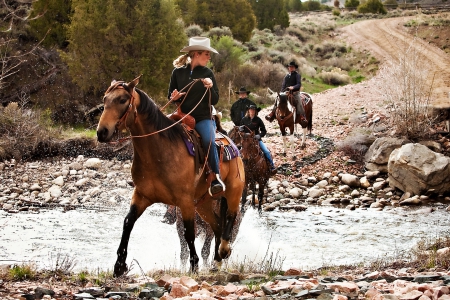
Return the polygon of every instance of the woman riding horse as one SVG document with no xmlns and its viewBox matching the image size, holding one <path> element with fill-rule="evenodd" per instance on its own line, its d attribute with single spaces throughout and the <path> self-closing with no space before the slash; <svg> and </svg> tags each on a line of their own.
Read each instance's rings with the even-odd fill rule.
<svg viewBox="0 0 450 300">
<path fill-rule="evenodd" d="M 169 100 L 174 101 L 178 104 L 182 113 L 191 115 L 195 120 L 195 129 L 200 134 L 205 152 L 208 152 L 208 161 L 212 171 L 216 174 L 216 178 L 212 181 L 209 190 L 210 195 L 217 195 L 225 190 L 225 185 L 220 177 L 219 160 L 218 153 L 215 144 L 215 134 L 216 126 L 211 114 L 211 105 L 215 105 L 219 99 L 219 93 L 213 72 L 206 66 L 211 57 L 210 52 L 218 53 L 214 48 L 210 47 L 210 42 L 209 38 L 201 37 L 191 37 L 188 46 L 179 51 L 182 52 L 188 52 L 174 60 L 173 64 L 175 68 L 172 73 L 168 93 Z M 203 85 L 198 83 L 193 85 L 188 92 L 182 90 L 191 83 L 194 79 L 201 79 Z M 205 97 L 207 89 L 209 89 L 211 97 Z M 203 97 L 202 101 L 198 103 L 201 98 Z"/>
<path fill-rule="evenodd" d="M 265 136 L 267 132 L 264 124 L 262 120 L 257 116 L 257 112 L 261 108 L 257 108 L 254 104 L 247 107 L 247 112 L 245 117 L 241 121 L 241 125 L 245 125 L 244 130 L 247 128 L 252 131 L 255 135 L 255 139 L 259 140 L 259 145 L 270 165 L 270 171 L 272 174 L 276 174 L 277 170 L 272 159 L 270 152 L 266 146 L 263 142 L 261 138 Z"/>
</svg>

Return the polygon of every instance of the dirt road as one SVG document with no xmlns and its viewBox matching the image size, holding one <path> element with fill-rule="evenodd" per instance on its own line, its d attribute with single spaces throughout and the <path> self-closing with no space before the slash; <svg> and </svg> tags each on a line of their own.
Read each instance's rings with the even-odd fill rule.
<svg viewBox="0 0 450 300">
<path fill-rule="evenodd" d="M 343 36 L 352 47 L 366 50 L 383 62 L 387 60 L 400 57 L 407 50 L 409 46 L 414 47 L 420 57 L 420 60 L 425 62 L 429 66 L 431 71 L 429 80 L 433 80 L 433 89 L 431 101 L 431 105 L 441 108 L 450 107 L 450 56 L 440 49 L 428 43 L 409 34 L 404 26 L 405 22 L 414 17 L 399 17 L 401 18 L 369 20 L 358 22 L 343 28 Z"/>
</svg>

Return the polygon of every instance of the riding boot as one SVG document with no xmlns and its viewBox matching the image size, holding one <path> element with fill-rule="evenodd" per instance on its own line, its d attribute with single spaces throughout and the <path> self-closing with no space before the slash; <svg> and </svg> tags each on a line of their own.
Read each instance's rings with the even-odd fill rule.
<svg viewBox="0 0 450 300">
<path fill-rule="evenodd" d="M 211 187 L 210 185 L 209 192 L 210 196 L 212 196 L 225 191 L 225 187 L 226 188 L 224 183 L 221 179 L 220 174 L 216 174 L 216 179 L 211 182 Z"/>
<path fill-rule="evenodd" d="M 265 119 L 270 122 L 271 122 L 275 119 L 276 115 L 275 116 L 276 111 L 276 107 L 275 104 L 270 114 L 265 116 Z"/>
<path fill-rule="evenodd" d="M 269 172 L 273 175 L 275 175 L 277 172 L 277 168 L 276 168 L 272 159 L 269 154 L 269 156 L 265 156 L 266 159 L 269 165 Z"/>
</svg>

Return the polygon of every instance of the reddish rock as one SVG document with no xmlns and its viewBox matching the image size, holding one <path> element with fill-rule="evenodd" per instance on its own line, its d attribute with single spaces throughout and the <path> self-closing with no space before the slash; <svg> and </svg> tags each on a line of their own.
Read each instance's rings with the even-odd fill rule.
<svg viewBox="0 0 450 300">
<path fill-rule="evenodd" d="M 359 291 L 359 287 L 353 282 L 336 282 L 326 285 L 330 288 L 334 290 L 338 290 L 341 293 L 350 293 Z"/>
<path fill-rule="evenodd" d="M 450 300 L 450 295 L 446 294 L 443 295 L 437 299 L 441 300 Z"/>
<path fill-rule="evenodd" d="M 171 276 L 167 274 L 166 274 L 164 275 L 157 281 L 155 282 L 159 285 L 158 286 L 162 287 L 166 287 L 166 285 L 170 284 L 169 282 L 171 278 L 172 280 L 172 276 Z"/>
<path fill-rule="evenodd" d="M 379 290 L 373 288 L 369 288 L 365 294 L 365 299 L 369 300 L 373 300 L 374 299 L 378 296 L 382 294 L 378 291 Z"/>
<path fill-rule="evenodd" d="M 421 296 L 418 300 L 431 300 L 431 298 L 427 296 L 425 294 Z"/>
<path fill-rule="evenodd" d="M 236 292 L 238 289 L 239 288 L 235 285 L 231 283 L 228 283 L 225 287 L 224 285 L 224 290 L 229 294 L 231 294 L 236 293 Z"/>
<path fill-rule="evenodd" d="M 188 288 L 188 293 L 196 291 L 199 289 L 199 285 L 195 280 L 190 277 L 184 276 L 183 275 L 180 279 L 180 284 Z"/>
<path fill-rule="evenodd" d="M 301 275 L 302 273 L 303 272 L 299 269 L 295 268 L 291 268 L 287 270 L 284 274 L 286 276 Z"/>
<path fill-rule="evenodd" d="M 333 300 L 345 300 L 349 299 L 347 297 L 342 295 L 336 294 L 333 298 Z"/>
<path fill-rule="evenodd" d="M 449 294 L 449 288 L 446 286 L 438 286 L 440 287 L 431 288 L 433 291 L 433 295 L 432 299 L 437 299 L 441 297 L 442 295 L 446 295 Z"/>
<path fill-rule="evenodd" d="M 424 293 L 417 290 L 413 290 L 404 294 L 399 297 L 400 300 L 416 300 L 420 298 L 423 294 Z"/>
<path fill-rule="evenodd" d="M 170 295 L 171 296 L 175 298 L 180 298 L 188 295 L 188 288 L 179 283 L 174 283 L 171 290 Z"/>
</svg>

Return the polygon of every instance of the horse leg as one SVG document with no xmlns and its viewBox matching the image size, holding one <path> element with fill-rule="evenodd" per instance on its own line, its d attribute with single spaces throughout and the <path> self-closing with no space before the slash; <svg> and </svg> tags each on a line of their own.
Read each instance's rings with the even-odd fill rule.
<svg viewBox="0 0 450 300">
<path fill-rule="evenodd" d="M 256 187 L 254 181 L 252 184 L 251 182 L 252 197 L 252 207 L 255 208 L 255 191 Z"/>
<path fill-rule="evenodd" d="M 213 231 L 208 224 L 205 223 L 205 239 L 201 252 L 203 263 L 206 264 L 208 260 L 210 254 L 211 246 L 212 239 L 214 238 L 214 233 Z"/>
<path fill-rule="evenodd" d="M 185 266 L 187 260 L 189 255 L 188 250 L 188 245 L 184 236 L 185 232 L 185 230 L 183 220 L 179 209 L 177 207 L 176 212 L 176 226 L 181 248 L 180 254 L 181 266 Z"/>
<path fill-rule="evenodd" d="M 247 190 L 247 185 L 246 183 L 242 193 L 241 202 L 241 212 L 244 212 L 245 210 L 245 206 L 247 195 L 248 188 Z"/>
<path fill-rule="evenodd" d="M 259 183 L 258 196 L 259 203 L 258 208 L 259 213 L 261 213 L 262 209 L 263 198 L 264 194 L 264 190 L 265 184 L 261 183 Z"/>
<path fill-rule="evenodd" d="M 195 247 L 195 213 L 194 208 L 189 208 L 185 210 L 181 209 L 181 213 L 183 218 L 183 223 L 185 231 L 184 232 L 184 237 L 187 243 L 189 249 L 190 265 L 190 272 L 195 272 L 198 270 L 198 266 L 199 258 L 196 252 Z"/>
<path fill-rule="evenodd" d="M 132 198 L 130 208 L 128 213 L 124 220 L 123 230 L 121 240 L 119 247 L 117 251 L 117 258 L 116 262 L 114 266 L 114 271 L 113 276 L 118 277 L 124 274 L 129 270 L 126 264 L 127 252 L 128 244 L 131 233 L 135 223 L 149 205 L 150 204 L 143 202 L 146 201 L 135 192 L 134 191 Z"/>
<path fill-rule="evenodd" d="M 223 201 L 226 208 L 227 209 L 222 209 L 222 206 L 221 209 L 221 215 L 224 211 L 226 216 L 222 215 L 222 219 L 224 216 L 225 223 L 223 228 L 221 240 L 220 245 L 218 251 L 219 254 L 222 259 L 228 258 L 231 253 L 231 249 L 229 244 L 230 242 L 233 227 L 237 215 L 237 211 L 234 211 L 230 210 L 228 204 L 225 198 L 222 198 L 226 201 Z"/>
<path fill-rule="evenodd" d="M 305 143 L 307 132 L 307 128 L 305 127 L 303 128 L 301 129 L 303 129 L 303 133 L 301 145 L 301 148 L 304 148 L 305 147 Z"/>
</svg>

